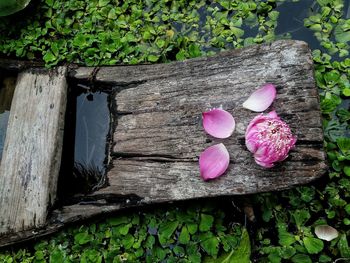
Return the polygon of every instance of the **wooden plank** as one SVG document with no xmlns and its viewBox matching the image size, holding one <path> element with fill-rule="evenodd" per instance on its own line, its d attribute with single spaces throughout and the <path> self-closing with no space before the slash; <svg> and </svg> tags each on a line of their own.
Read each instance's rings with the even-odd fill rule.
<svg viewBox="0 0 350 263">
<path fill-rule="evenodd" d="M 20 240 L 24 240 L 54 232 L 66 224 L 122 209 L 153 203 L 225 195 L 236 195 L 284 189 L 309 182 L 323 175 L 326 169 L 318 91 L 315 84 L 311 54 L 305 42 L 287 40 L 220 53 L 216 56 L 166 64 L 70 69 L 69 76 L 75 81 L 92 82 L 105 88 L 110 87 L 115 96 L 112 111 L 114 121 L 113 144 L 110 150 L 110 161 L 108 175 L 108 186 L 88 195 L 75 197 L 67 201 L 63 207 L 55 207 L 49 215 L 45 224 L 33 231 L 29 229 L 6 235 L 0 236 L 0 246 L 8 245 Z M 272 169 L 263 169 L 256 165 L 251 155 L 246 149 L 244 143 L 244 134 L 246 125 L 256 114 L 241 108 L 242 103 L 252 91 L 266 82 L 271 82 L 277 85 L 278 93 L 277 99 L 272 106 L 291 127 L 293 131 L 298 137 L 297 145 L 286 161 Z M 231 163 L 227 173 L 215 181 L 204 182 L 199 178 L 198 156 L 207 146 L 223 141 L 230 152 Z M 201 111 L 220 106 L 231 112 L 236 118 L 237 126 L 233 136 L 224 140 L 218 140 L 206 135 L 202 129 L 201 120 Z"/>
<path fill-rule="evenodd" d="M 323 175 L 326 169 L 321 118 L 318 94 L 314 79 L 311 53 L 306 43 L 299 41 L 278 41 L 271 44 L 255 46 L 223 53 L 217 56 L 161 65 L 146 65 L 127 67 L 101 68 L 94 77 L 97 81 L 114 83 L 118 91 L 115 96 L 115 111 L 117 122 L 113 138 L 113 146 L 111 154 L 114 158 L 112 167 L 108 174 L 109 186 L 94 193 L 99 194 L 138 195 L 145 203 L 190 199 L 210 196 L 248 194 L 266 191 L 286 189 L 299 184 L 305 184 Z M 287 160 L 272 169 L 263 169 L 256 164 L 244 144 L 244 132 L 249 122 L 256 114 L 240 106 L 252 92 L 265 83 L 274 83 L 278 90 L 277 99 L 272 106 L 291 127 L 293 131 L 298 137 L 296 148 Z M 199 177 L 198 156 L 206 147 L 223 141 L 227 147 L 231 157 L 230 167 L 225 175 L 214 181 L 205 182 Z M 214 139 L 204 133 L 201 123 L 201 113 L 206 110 L 221 106 L 236 117 L 237 126 L 233 136 L 225 140 Z M 86 72 L 77 73 L 78 78 L 88 74 Z"/>
<path fill-rule="evenodd" d="M 61 67 L 54 71 L 41 70 L 27 71 L 19 74 L 10 113 L 8 128 L 3 155 L 0 168 L 0 235 L 37 228 L 45 224 L 49 209 L 55 200 L 58 175 L 60 165 L 67 90 L 66 77 L 66 67 Z"/>
</svg>

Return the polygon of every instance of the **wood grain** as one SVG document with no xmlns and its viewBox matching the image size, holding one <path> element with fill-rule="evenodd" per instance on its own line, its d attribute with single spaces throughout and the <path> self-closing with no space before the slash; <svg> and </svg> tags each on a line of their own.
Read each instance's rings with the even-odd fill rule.
<svg viewBox="0 0 350 263">
<path fill-rule="evenodd" d="M 66 67 L 59 67 L 56 72 L 43 70 L 27 71 L 19 74 L 10 113 L 8 128 L 0 170 L 0 235 L 37 228 L 45 224 L 49 209 L 55 200 L 58 175 L 60 165 L 67 90 L 66 77 Z"/>
<path fill-rule="evenodd" d="M 313 64 L 310 52 L 306 44 L 300 41 L 277 41 L 272 44 L 256 46 L 222 53 L 217 56 L 161 65 L 147 65 L 127 67 L 101 68 L 95 76 L 97 81 L 113 83 L 118 90 L 115 95 L 115 116 L 117 123 L 113 137 L 113 145 L 111 154 L 114 158 L 112 169 L 108 172 L 109 186 L 94 194 L 118 194 L 125 195 L 136 194 L 146 203 L 225 195 L 249 194 L 258 192 L 284 189 L 309 182 L 323 175 L 326 169 L 324 152 L 322 147 L 323 137 L 318 94 L 313 74 Z M 272 169 L 264 169 L 255 164 L 251 154 L 247 150 L 244 143 L 244 133 L 249 121 L 258 114 L 245 109 L 241 106 L 250 94 L 265 83 L 274 83 L 277 87 L 278 97 L 268 111 L 274 109 L 291 127 L 298 140 L 296 147 L 287 160 Z M 222 141 L 227 147 L 231 157 L 231 164 L 225 175 L 215 181 L 205 182 L 199 177 L 198 157 L 205 148 Z M 232 137 L 224 140 L 215 139 L 205 134 L 201 122 L 201 112 L 215 107 L 221 107 L 233 114 L 238 125 Z"/>
<path fill-rule="evenodd" d="M 67 201 L 63 207 L 56 207 L 48 216 L 46 223 L 42 224 L 45 220 L 35 223 L 35 232 L 28 228 L 8 235 L 0 236 L 0 246 L 8 245 L 13 243 L 54 232 L 69 223 L 126 208 L 161 202 L 218 196 L 249 194 L 253 193 L 286 189 L 298 185 L 307 183 L 322 176 L 326 172 L 325 154 L 323 148 L 323 136 L 318 93 L 315 83 L 311 53 L 306 43 L 300 41 L 284 40 L 268 44 L 252 46 L 247 48 L 223 52 L 215 56 L 165 64 L 92 68 L 82 67 L 69 69 L 69 77 L 75 81 L 87 82 L 102 86 L 113 93 L 111 115 L 114 127 L 109 159 L 108 186 L 87 195 L 79 196 Z M 242 108 L 242 104 L 253 91 L 267 82 L 274 83 L 278 90 L 277 98 L 269 110 L 275 109 L 290 126 L 298 138 L 296 147 L 290 154 L 287 160 L 272 169 L 263 169 L 256 164 L 244 144 L 244 134 L 246 126 L 256 114 Z M 227 147 L 230 154 L 231 162 L 226 174 L 215 180 L 207 182 L 202 181 L 199 175 L 198 156 L 207 147 L 222 141 Z M 201 112 L 216 107 L 222 107 L 232 113 L 236 119 L 236 130 L 229 139 L 219 140 L 206 135 L 201 125 Z M 13 184 L 21 188 L 19 181 L 6 180 L 7 190 Z M 0 178 L 0 197 L 6 190 L 2 185 L 5 180 Z M 0 213 L 7 212 L 1 205 L 9 203 L 2 200 L 0 204 Z M 18 199 L 9 201 L 16 205 L 20 200 L 18 196 L 13 196 Z M 22 158 L 24 163 L 34 159 Z M 16 146 L 24 152 L 27 150 Z"/>
</svg>

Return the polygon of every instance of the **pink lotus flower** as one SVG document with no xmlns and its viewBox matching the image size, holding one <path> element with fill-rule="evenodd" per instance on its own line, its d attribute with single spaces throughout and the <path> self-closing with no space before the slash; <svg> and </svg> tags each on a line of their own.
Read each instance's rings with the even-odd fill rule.
<svg viewBox="0 0 350 263">
<path fill-rule="evenodd" d="M 273 167 L 275 162 L 282 161 L 288 157 L 288 153 L 294 146 L 296 142 L 296 137 L 292 135 L 291 131 L 288 125 L 278 117 L 274 110 L 266 115 L 261 114 L 255 117 L 248 125 L 245 135 L 246 145 L 249 151 L 253 153 L 256 163 L 267 168 Z"/>
</svg>

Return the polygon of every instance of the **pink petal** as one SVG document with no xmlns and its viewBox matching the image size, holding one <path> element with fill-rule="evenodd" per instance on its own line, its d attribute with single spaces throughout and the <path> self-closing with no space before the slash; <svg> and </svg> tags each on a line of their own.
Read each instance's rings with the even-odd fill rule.
<svg viewBox="0 0 350 263">
<path fill-rule="evenodd" d="M 268 113 L 267 116 L 271 118 L 275 118 L 280 119 L 276 112 L 277 111 L 272 111 Z"/>
<path fill-rule="evenodd" d="M 265 110 L 271 105 L 274 100 L 276 96 L 276 89 L 274 85 L 272 84 L 266 84 L 251 94 L 249 98 L 243 103 L 243 107 L 251 110 L 257 112 L 261 112 Z"/>
<path fill-rule="evenodd" d="M 203 179 L 203 180 L 207 180 L 216 178 L 222 175 L 227 170 L 229 163 L 229 154 L 225 146 L 221 143 L 219 144 L 208 147 L 204 152 L 202 152 L 199 158 L 200 174 Z"/>
<path fill-rule="evenodd" d="M 206 132 L 212 136 L 218 138 L 227 138 L 232 135 L 233 132 L 235 128 L 235 121 L 232 115 L 228 112 L 224 110 L 220 109 L 213 109 L 202 114 L 203 118 L 203 126 Z"/>
</svg>

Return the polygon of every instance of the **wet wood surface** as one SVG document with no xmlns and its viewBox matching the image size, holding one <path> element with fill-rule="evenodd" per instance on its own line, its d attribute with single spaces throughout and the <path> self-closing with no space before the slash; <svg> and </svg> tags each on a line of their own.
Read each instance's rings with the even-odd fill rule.
<svg viewBox="0 0 350 263">
<path fill-rule="evenodd" d="M 23 72 L 19 74 L 10 113 L 4 149 L 0 167 L 0 235 L 4 235 L 38 228 L 45 225 L 49 209 L 55 200 L 57 182 L 61 158 L 64 121 L 67 93 L 66 68 L 62 67 L 54 71 L 36 70 Z"/>
<path fill-rule="evenodd" d="M 0 237 L 0 246 L 51 233 L 69 223 L 131 207 L 155 203 L 206 197 L 239 195 L 287 189 L 297 185 L 308 183 L 322 176 L 326 171 L 325 154 L 323 150 L 323 136 L 318 92 L 315 83 L 311 53 L 305 42 L 286 40 L 221 53 L 215 56 L 165 64 L 105 67 L 97 68 L 78 67 L 69 69 L 69 78 L 75 81 L 93 83 L 107 87 L 111 92 L 111 116 L 113 120 L 112 142 L 109 153 L 109 168 L 107 174 L 107 185 L 88 195 L 80 195 L 59 207 L 55 206 L 49 215 L 45 224 L 33 231 L 29 230 L 19 231 L 10 235 Z M 274 83 L 277 87 L 277 98 L 268 111 L 274 109 L 287 122 L 298 139 L 295 149 L 290 154 L 289 158 L 272 169 L 264 169 L 258 166 L 245 146 L 244 135 L 247 123 L 258 114 L 242 108 L 242 104 L 252 92 L 265 83 Z M 230 166 L 223 176 L 213 181 L 205 182 L 199 176 L 198 158 L 201 152 L 209 146 L 221 142 L 225 144 L 230 154 Z M 236 120 L 236 130 L 230 138 L 222 140 L 213 138 L 205 133 L 202 127 L 201 112 L 217 107 L 221 107 L 233 114 Z"/>
</svg>

